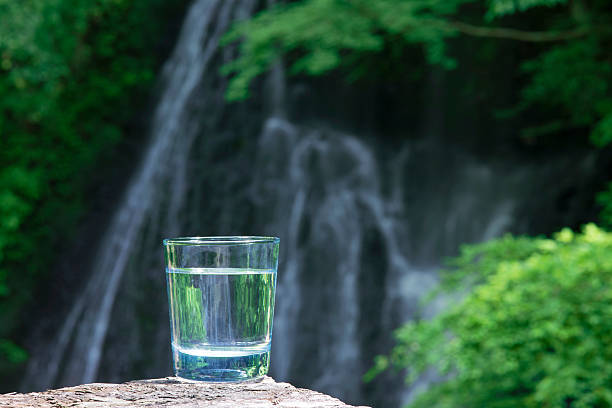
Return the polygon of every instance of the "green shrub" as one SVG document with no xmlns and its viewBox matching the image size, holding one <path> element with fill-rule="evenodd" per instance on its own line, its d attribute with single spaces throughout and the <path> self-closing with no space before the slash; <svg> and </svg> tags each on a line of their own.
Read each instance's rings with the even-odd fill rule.
<svg viewBox="0 0 612 408">
<path fill-rule="evenodd" d="M 367 380 L 389 367 L 407 368 L 407 381 L 412 382 L 426 370 L 433 368 L 439 372 L 441 380 L 416 398 L 410 407 L 605 407 L 612 406 L 612 265 L 612 235 L 589 223 L 580 234 L 564 229 L 551 239 L 507 236 L 497 240 L 463 248 L 460 256 L 452 261 L 452 269 L 443 276 L 444 288 L 464 290 L 466 281 L 472 287 L 462 301 L 432 319 L 408 323 L 396 332 L 397 344 L 389 356 L 379 356 L 373 369 L 365 375 Z"/>
</svg>

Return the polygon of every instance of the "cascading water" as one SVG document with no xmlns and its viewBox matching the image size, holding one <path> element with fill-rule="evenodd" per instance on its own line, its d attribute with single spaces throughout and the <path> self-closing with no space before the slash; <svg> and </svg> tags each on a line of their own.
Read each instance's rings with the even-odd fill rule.
<svg viewBox="0 0 612 408">
<path fill-rule="evenodd" d="M 436 282 L 435 271 L 443 256 L 453 254 L 461 243 L 488 239 L 509 230 L 526 230 L 515 222 L 515 212 L 532 198 L 526 179 L 549 177 L 533 166 L 517 172 L 512 164 L 483 161 L 462 148 L 427 137 L 403 141 L 401 149 L 385 147 L 370 136 L 351 135 L 326 126 L 304 124 L 300 117 L 286 118 L 284 104 L 289 105 L 282 65 L 277 65 L 268 79 L 268 118 L 257 100 L 234 106 L 224 103 L 225 80 L 217 74 L 219 67 L 233 56 L 233 50 L 219 48 L 219 39 L 233 21 L 247 17 L 254 12 L 255 1 L 195 0 L 186 16 L 176 48 L 163 70 L 160 86 L 162 90 L 152 122 L 150 142 L 105 235 L 98 252 L 86 286 L 63 321 L 56 338 L 33 354 L 23 386 L 29 390 L 101 380 L 112 381 L 170 374 L 169 330 L 161 237 L 195 235 L 275 235 L 282 238 L 271 363 L 271 376 L 326 392 L 350 402 L 398 406 L 403 397 L 401 380 L 393 384 L 394 390 L 366 388 L 360 380 L 376 354 L 389 350 L 392 330 L 413 316 L 434 314 L 441 303 L 419 311 L 418 301 Z M 551 161 L 546 166 L 564 167 Z"/>
<path fill-rule="evenodd" d="M 29 366 L 25 382 L 37 388 L 46 388 L 56 384 L 71 384 L 92 382 L 96 379 L 112 309 L 122 277 L 132 256 L 142 242 L 144 229 L 147 222 L 158 222 L 161 206 L 166 205 L 167 220 L 177 220 L 184 199 L 187 179 L 186 174 L 186 158 L 193 140 L 199 129 L 199 121 L 189 116 L 194 105 L 203 103 L 201 96 L 195 92 L 209 66 L 211 58 L 217 50 L 220 37 L 228 28 L 236 8 L 233 1 L 209 0 L 197 0 L 191 7 L 187 15 L 173 55 L 165 65 L 162 74 L 163 92 L 153 118 L 151 139 L 140 167 L 133 178 L 102 242 L 87 286 L 77 300 L 60 330 L 56 345 L 50 349 L 51 356 L 34 356 Z M 170 233 L 176 233 L 177 224 L 168 222 L 164 229 Z M 249 13 L 253 3 L 245 1 L 240 6 Z"/>
<path fill-rule="evenodd" d="M 461 168 L 450 168 L 444 182 L 458 187 L 458 192 L 427 198 L 433 200 L 444 200 L 448 209 L 432 227 L 431 234 L 445 235 L 422 245 L 411 245 L 420 234 L 416 220 L 433 215 L 426 201 L 411 206 L 419 209 L 410 215 L 411 204 L 405 202 L 405 189 L 411 185 L 404 177 L 405 167 L 411 160 L 410 144 L 397 154 L 388 169 L 384 172 L 369 145 L 353 136 L 329 130 L 303 129 L 278 118 L 270 118 L 264 127 L 257 149 L 259 153 L 252 192 L 260 207 L 267 211 L 262 218 L 272 220 L 263 229 L 280 233 L 283 240 L 285 256 L 280 268 L 273 348 L 273 356 L 283 356 L 273 366 L 273 374 L 282 379 L 299 379 L 309 386 L 349 400 L 360 401 L 361 377 L 371 363 L 372 353 L 364 344 L 364 332 L 384 333 L 386 337 L 403 321 L 417 312 L 419 299 L 436 283 L 435 265 L 440 256 L 440 243 L 456 248 L 461 239 L 473 241 L 497 236 L 507 229 L 511 220 L 512 200 L 498 190 L 492 172 L 483 165 L 465 165 Z M 363 310 L 368 301 L 364 293 L 377 287 L 382 292 L 372 295 L 382 297 L 375 315 Z M 419 152 L 431 161 L 436 153 L 432 150 Z M 384 194 L 381 173 L 390 176 Z M 429 182 L 435 183 L 440 169 L 435 169 Z M 437 304 L 433 304 L 424 314 L 435 313 Z M 371 288 L 368 282 L 372 279 L 380 281 Z M 481 203 L 471 197 L 477 193 Z"/>
</svg>

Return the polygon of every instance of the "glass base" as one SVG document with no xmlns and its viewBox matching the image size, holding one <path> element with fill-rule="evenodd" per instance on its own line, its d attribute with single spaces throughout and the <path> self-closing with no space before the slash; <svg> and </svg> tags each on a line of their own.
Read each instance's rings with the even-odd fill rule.
<svg viewBox="0 0 612 408">
<path fill-rule="evenodd" d="M 196 355 L 174 349 L 174 366 L 176 376 L 184 379 L 196 381 L 219 382 L 235 382 L 251 380 L 262 377 L 267 374 L 269 367 L 270 355 L 269 351 L 261 353 L 238 355 L 237 357 L 233 352 L 231 356 L 208 356 Z"/>
</svg>

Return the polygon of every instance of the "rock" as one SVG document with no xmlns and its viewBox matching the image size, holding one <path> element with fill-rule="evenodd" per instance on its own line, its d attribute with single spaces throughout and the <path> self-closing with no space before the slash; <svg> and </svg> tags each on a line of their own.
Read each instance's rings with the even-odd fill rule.
<svg viewBox="0 0 612 408">
<path fill-rule="evenodd" d="M 257 382 L 229 383 L 207 383 L 182 380 L 175 377 L 135 381 L 119 384 L 96 383 L 26 394 L 12 393 L 0 395 L 0 407 L 85 407 L 89 408 L 112 407 L 174 407 L 189 408 L 194 407 L 239 408 L 347 408 L 351 407 L 332 397 L 312 390 L 297 388 L 287 383 L 278 383 L 268 376 Z"/>
</svg>

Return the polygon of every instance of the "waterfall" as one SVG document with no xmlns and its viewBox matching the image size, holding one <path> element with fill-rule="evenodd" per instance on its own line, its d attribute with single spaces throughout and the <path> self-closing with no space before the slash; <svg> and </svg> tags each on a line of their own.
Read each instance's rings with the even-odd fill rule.
<svg viewBox="0 0 612 408">
<path fill-rule="evenodd" d="M 24 381 L 41 389 L 50 387 L 56 384 L 70 384 L 87 383 L 96 380 L 103 346 L 108 329 L 111 312 L 116 298 L 119 285 L 128 263 L 141 242 L 144 227 L 152 215 L 159 216 L 162 203 L 167 206 L 167 226 L 165 230 L 172 234 L 178 225 L 171 220 L 177 220 L 185 196 L 187 156 L 193 140 L 199 129 L 199 119 L 190 115 L 193 105 L 202 103 L 195 91 L 207 69 L 212 56 L 217 50 L 220 37 L 227 30 L 235 12 L 234 2 L 218 0 L 196 0 L 187 14 L 174 51 L 162 70 L 162 81 L 164 88 L 152 120 L 150 140 L 141 164 L 131 181 L 103 239 L 87 286 L 78 297 L 60 330 L 54 347 L 50 347 L 50 355 L 33 357 Z M 253 2 L 244 2 L 240 7 L 250 10 Z M 167 194 L 168 204 L 162 199 L 161 194 Z M 60 364 L 66 365 L 60 374 Z M 72 348 L 68 350 L 69 342 L 73 342 Z"/>
<path fill-rule="evenodd" d="M 270 373 L 275 379 L 313 388 L 352 402 L 383 401 L 383 406 L 399 406 L 403 396 L 401 379 L 390 389 L 368 390 L 360 380 L 375 355 L 389 350 L 394 328 L 417 316 L 431 316 L 444 305 L 444 300 L 421 309 L 418 301 L 437 281 L 436 272 L 443 257 L 454 254 L 460 244 L 493 238 L 510 229 L 518 230 L 516 212 L 532 199 L 527 180 L 555 176 L 554 170 L 544 177 L 535 166 L 520 170 L 502 161 L 486 160 L 438 136 L 407 139 L 388 147 L 382 134 L 357 134 L 327 124 L 323 114 L 318 122 L 301 119 L 292 96 L 292 83 L 286 81 L 281 61 L 274 67 L 264 86 L 257 88 L 255 100 L 229 105 L 222 100 L 227 81 L 218 75 L 218 68 L 234 56 L 235 50 L 219 48 L 218 41 L 233 21 L 249 17 L 257 6 L 254 0 L 195 0 L 187 13 L 177 44 L 161 73 L 159 99 L 151 121 L 150 137 L 142 158 L 100 242 L 87 238 L 99 248 L 86 284 L 61 322 L 56 337 L 33 353 L 23 384 L 28 390 L 95 381 L 120 381 L 139 377 L 170 375 L 169 330 L 161 242 L 162 237 L 194 235 L 274 235 L 282 238 Z M 267 110 L 262 108 L 262 99 L 269 103 Z"/>
<path fill-rule="evenodd" d="M 416 155 L 419 148 L 408 143 L 395 157 L 388 169 L 384 171 L 372 148 L 355 136 L 331 130 L 305 128 L 274 117 L 268 120 L 260 137 L 253 194 L 272 222 L 263 228 L 281 234 L 285 258 L 280 266 L 273 346 L 273 375 L 282 380 L 309 377 L 309 386 L 348 400 L 359 401 L 360 377 L 367 369 L 373 355 L 359 342 L 360 332 L 367 331 L 369 323 L 379 332 L 390 334 L 399 324 L 419 312 L 429 316 L 443 306 L 435 303 L 423 311 L 418 311 L 419 299 L 435 285 L 441 240 L 455 248 L 462 240 L 477 241 L 497 236 L 508 229 L 512 220 L 513 203 L 510 197 L 500 194 L 491 170 L 481 164 L 461 164 L 461 168 L 449 168 L 444 181 L 457 187 L 457 193 L 425 198 L 422 203 L 406 203 L 404 190 L 411 187 L 404 175 L 406 164 L 412 161 L 410 147 Z M 364 316 L 362 292 L 370 288 L 359 288 L 364 274 L 377 277 L 385 283 L 379 296 L 383 297 L 377 316 Z M 418 228 L 417 219 L 436 215 L 431 211 L 440 211 L 427 200 L 445 200 L 446 212 L 438 212 L 439 220 L 429 227 L 436 240 L 429 241 Z M 373 252 L 367 245 L 367 235 L 374 233 L 379 251 Z M 436 183 L 441 173 L 435 168 L 427 182 Z M 386 181 L 388 192 L 383 191 L 383 174 L 390 176 Z M 411 206 L 419 209 L 413 214 L 408 213 Z M 374 258 L 364 265 L 364 257 Z M 426 154 L 436 156 L 433 148 Z"/>
</svg>

